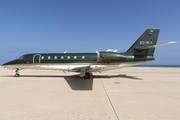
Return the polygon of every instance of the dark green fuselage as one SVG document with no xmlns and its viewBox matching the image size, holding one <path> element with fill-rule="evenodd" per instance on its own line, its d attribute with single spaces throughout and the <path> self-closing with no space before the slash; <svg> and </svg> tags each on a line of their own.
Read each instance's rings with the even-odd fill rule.
<svg viewBox="0 0 180 120">
<path fill-rule="evenodd" d="M 52 64 L 61 63 L 82 63 L 95 64 L 93 63 L 102 64 L 115 64 L 124 62 L 128 62 L 145 61 L 154 60 L 154 57 L 140 56 L 142 57 L 136 56 L 137 57 L 130 56 L 126 56 L 122 54 L 117 53 L 105 52 L 99 52 L 99 62 L 98 59 L 98 54 L 96 53 L 68 53 L 62 54 L 58 53 L 44 54 L 45 53 L 37 54 L 28 54 L 24 55 L 18 59 L 14 60 L 4 64 L 5 65 L 7 65 L 12 64 L 10 65 L 17 64 L 47 64 L 54 63 Z"/>
</svg>

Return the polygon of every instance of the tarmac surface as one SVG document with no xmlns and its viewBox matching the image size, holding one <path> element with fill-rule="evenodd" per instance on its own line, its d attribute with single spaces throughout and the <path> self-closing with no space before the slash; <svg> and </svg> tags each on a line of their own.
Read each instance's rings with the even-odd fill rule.
<svg viewBox="0 0 180 120">
<path fill-rule="evenodd" d="M 125 68 L 101 73 L 93 73 L 90 79 L 83 79 L 79 77 L 79 74 L 75 73 L 64 73 L 60 71 L 24 70 L 20 71 L 21 76 L 17 78 L 13 77 L 15 73 L 14 70 L 5 70 L 0 67 L 0 120 L 176 120 L 180 119 L 180 68 L 136 67 Z"/>
</svg>

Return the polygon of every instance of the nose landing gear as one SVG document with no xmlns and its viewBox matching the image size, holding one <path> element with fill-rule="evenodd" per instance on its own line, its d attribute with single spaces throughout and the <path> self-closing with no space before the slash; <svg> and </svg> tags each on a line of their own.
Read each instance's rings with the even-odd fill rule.
<svg viewBox="0 0 180 120">
<path fill-rule="evenodd" d="M 15 77 L 19 77 L 20 76 L 18 67 L 17 70 L 14 72 L 17 73 L 13 76 Z"/>
</svg>

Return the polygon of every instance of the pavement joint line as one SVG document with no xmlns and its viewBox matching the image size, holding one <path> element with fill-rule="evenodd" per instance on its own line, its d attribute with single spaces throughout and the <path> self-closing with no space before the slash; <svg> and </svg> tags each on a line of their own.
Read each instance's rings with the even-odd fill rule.
<svg viewBox="0 0 180 120">
<path fill-rule="evenodd" d="M 102 82 L 101 77 L 100 79 L 101 83 L 105 92 L 108 99 L 113 110 L 117 118 L 117 120 L 119 120 L 119 118 L 114 107 L 108 94 L 105 88 L 103 83 Z"/>
</svg>

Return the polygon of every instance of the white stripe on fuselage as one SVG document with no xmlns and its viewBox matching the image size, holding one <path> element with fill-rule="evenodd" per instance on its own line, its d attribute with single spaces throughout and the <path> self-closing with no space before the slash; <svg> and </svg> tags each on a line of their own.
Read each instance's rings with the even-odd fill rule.
<svg viewBox="0 0 180 120">
<path fill-rule="evenodd" d="M 17 68 L 22 69 L 33 69 L 50 70 L 56 70 L 69 71 L 69 70 L 81 67 L 85 67 L 88 66 L 92 69 L 87 72 L 105 71 L 110 70 L 117 69 L 125 67 L 132 66 L 138 64 L 139 64 L 143 63 L 148 62 L 150 61 L 142 61 L 140 62 L 127 62 L 114 64 L 110 64 L 94 63 L 96 64 L 90 63 L 65 63 L 61 64 L 63 63 L 56 64 L 58 63 L 44 64 L 39 65 L 29 64 L 23 64 L 9 65 L 5 65 L 4 68 L 8 68 L 17 69 Z M 101 69 L 98 69 L 99 68 Z"/>
</svg>

